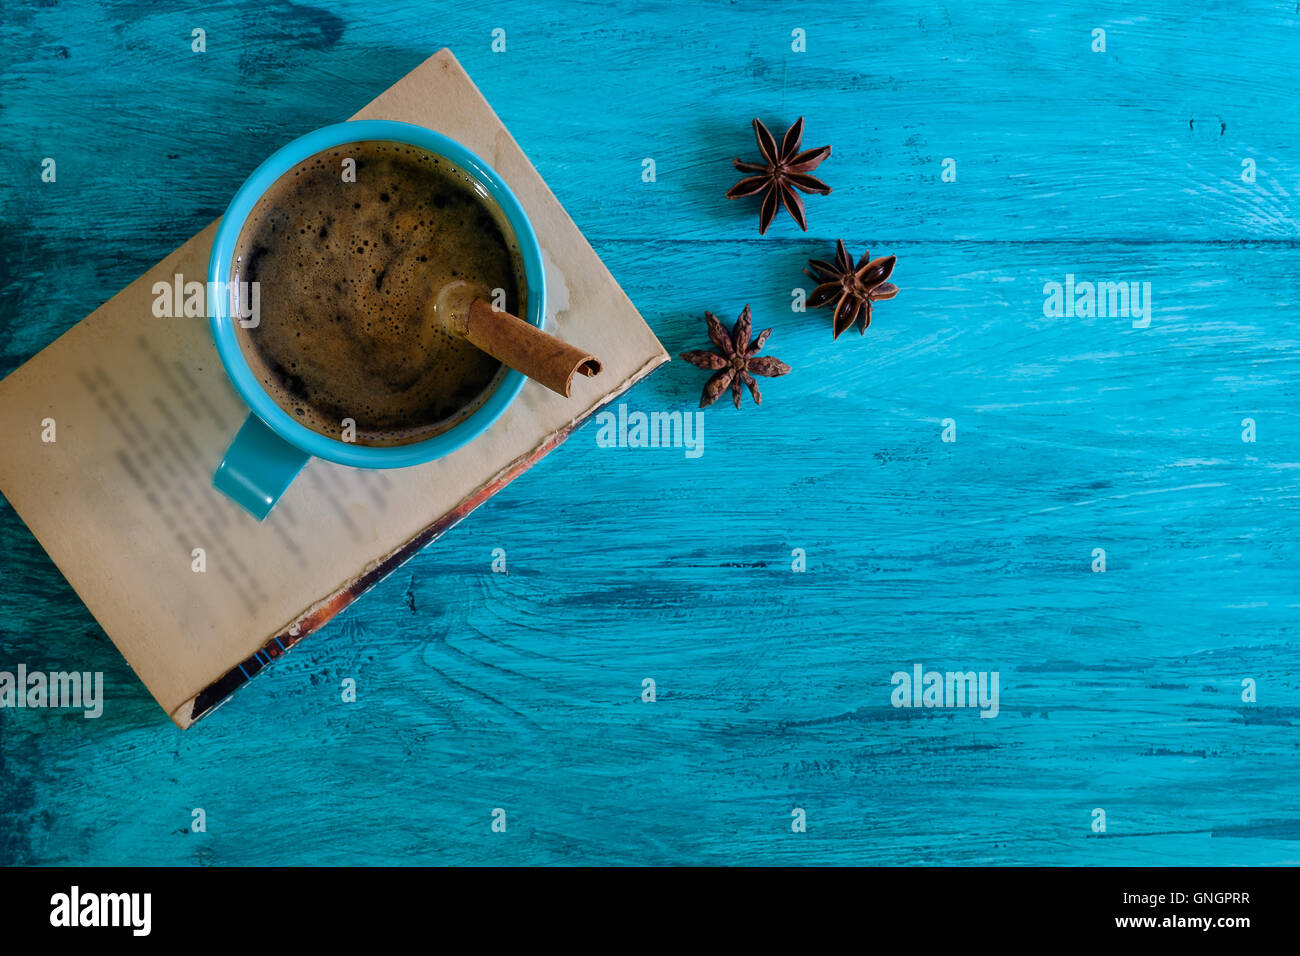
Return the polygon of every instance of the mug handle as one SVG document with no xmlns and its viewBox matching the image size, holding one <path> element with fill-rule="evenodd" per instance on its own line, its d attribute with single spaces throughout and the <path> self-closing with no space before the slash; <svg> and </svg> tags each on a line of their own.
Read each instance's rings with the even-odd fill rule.
<svg viewBox="0 0 1300 956">
<path fill-rule="evenodd" d="M 285 441 L 255 416 L 250 414 L 230 445 L 213 478 L 213 485 L 259 520 L 266 516 L 310 457 L 308 453 Z"/>
</svg>

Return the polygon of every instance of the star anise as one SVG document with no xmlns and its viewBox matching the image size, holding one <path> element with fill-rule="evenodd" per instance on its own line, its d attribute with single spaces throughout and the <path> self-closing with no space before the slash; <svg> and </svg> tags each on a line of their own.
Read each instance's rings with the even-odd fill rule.
<svg viewBox="0 0 1300 956">
<path fill-rule="evenodd" d="M 752 323 L 750 307 L 746 305 L 729 334 L 719 320 L 710 312 L 704 313 L 710 338 L 720 351 L 702 350 L 684 352 L 680 357 L 693 365 L 716 372 L 705 384 L 700 404 L 701 408 L 712 405 L 730 385 L 736 409 L 740 408 L 742 400 L 741 382 L 748 387 L 756 403 L 761 404 L 761 394 L 753 375 L 772 377 L 786 375 L 791 367 L 775 357 L 757 355 L 773 329 L 765 329 L 751 342 Z"/>
<path fill-rule="evenodd" d="M 899 293 L 898 287 L 887 281 L 896 263 L 896 256 L 890 255 L 871 260 L 867 251 L 855 266 L 842 240 L 838 240 L 835 264 L 812 259 L 804 272 L 819 283 L 807 300 L 810 307 L 820 307 L 834 303 L 833 320 L 833 339 L 857 322 L 862 335 L 871 322 L 872 302 L 892 298 Z"/>
<path fill-rule="evenodd" d="M 831 186 L 808 174 L 831 154 L 831 145 L 800 152 L 804 119 L 800 118 L 785 134 L 779 150 L 772 134 L 758 118 L 753 119 L 753 127 L 764 162 L 756 163 L 733 159 L 733 165 L 739 171 L 758 174 L 741 180 L 726 193 L 728 200 L 764 193 L 760 211 L 760 235 L 764 234 L 777 212 L 778 202 L 782 202 L 803 231 L 807 230 L 804 202 L 795 190 L 824 195 L 831 193 Z"/>
</svg>

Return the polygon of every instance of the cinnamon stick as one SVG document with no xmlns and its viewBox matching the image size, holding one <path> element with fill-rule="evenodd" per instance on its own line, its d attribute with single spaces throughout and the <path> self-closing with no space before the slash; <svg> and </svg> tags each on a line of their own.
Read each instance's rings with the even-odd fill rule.
<svg viewBox="0 0 1300 956">
<path fill-rule="evenodd" d="M 573 376 L 578 373 L 592 378 L 601 371 L 601 362 L 596 357 L 545 332 L 530 323 L 507 312 L 494 310 L 483 298 L 475 298 L 466 313 L 456 314 L 453 320 L 457 332 L 478 348 L 512 368 L 563 396 L 569 397 Z"/>
</svg>

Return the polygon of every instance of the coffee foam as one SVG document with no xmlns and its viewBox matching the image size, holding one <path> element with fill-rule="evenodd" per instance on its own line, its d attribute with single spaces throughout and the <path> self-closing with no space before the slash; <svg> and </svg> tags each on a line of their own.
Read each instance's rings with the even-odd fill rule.
<svg viewBox="0 0 1300 956">
<path fill-rule="evenodd" d="M 407 444 L 445 432 L 480 407 L 505 372 L 500 363 L 440 327 L 429 312 L 438 291 L 446 283 L 460 278 L 487 290 L 504 289 L 506 310 L 519 314 L 525 308 L 522 258 L 508 221 L 471 176 L 444 158 L 405 144 L 365 141 L 334 147 L 308 158 L 280 177 L 257 202 L 238 239 L 232 271 L 237 280 L 260 282 L 260 324 L 238 332 L 244 355 L 268 394 L 297 421 L 328 437 L 340 438 L 345 417 L 355 420 L 357 444 Z M 355 160 L 355 183 L 343 180 L 344 159 Z"/>
</svg>

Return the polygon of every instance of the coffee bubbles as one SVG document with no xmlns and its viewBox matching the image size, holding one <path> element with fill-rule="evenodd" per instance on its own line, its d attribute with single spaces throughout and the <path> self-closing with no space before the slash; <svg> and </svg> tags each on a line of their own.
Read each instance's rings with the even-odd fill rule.
<svg viewBox="0 0 1300 956">
<path fill-rule="evenodd" d="M 451 428 L 479 407 L 505 374 L 501 364 L 438 325 L 431 308 L 439 289 L 456 280 L 504 293 L 505 309 L 519 315 L 525 308 L 522 259 L 504 215 L 462 169 L 427 151 L 397 142 L 369 141 L 337 146 L 312 156 L 282 175 L 263 195 L 248 218 L 236 244 L 231 277 L 261 284 L 261 320 L 256 328 L 238 330 L 242 352 L 269 395 L 298 422 L 328 437 L 339 438 L 343 418 L 354 419 L 359 444 L 394 445 L 424 440 Z"/>
</svg>

